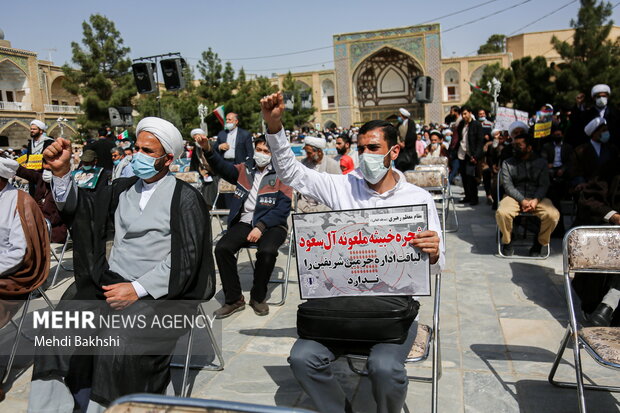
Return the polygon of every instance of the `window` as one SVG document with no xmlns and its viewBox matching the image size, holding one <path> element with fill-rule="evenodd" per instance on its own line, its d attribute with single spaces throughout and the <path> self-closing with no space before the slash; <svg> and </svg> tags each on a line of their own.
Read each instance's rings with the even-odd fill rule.
<svg viewBox="0 0 620 413">
<path fill-rule="evenodd" d="M 3 98 L 3 93 L 1 89 L 0 92 L 0 101 L 1 101 L 5 100 Z"/>
<path fill-rule="evenodd" d="M 62 101 L 61 104 L 64 106 L 68 106 L 68 103 L 66 101 Z"/>
<path fill-rule="evenodd" d="M 14 92 L 12 91 L 6 91 L 6 101 L 9 102 L 14 102 Z"/>
<path fill-rule="evenodd" d="M 59 105 L 59 101 L 57 100 L 52 100 L 52 105 Z"/>
</svg>

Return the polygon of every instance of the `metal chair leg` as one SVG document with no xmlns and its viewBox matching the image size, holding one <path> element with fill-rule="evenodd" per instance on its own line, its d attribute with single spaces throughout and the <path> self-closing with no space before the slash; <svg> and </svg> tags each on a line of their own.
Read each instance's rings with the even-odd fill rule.
<svg viewBox="0 0 620 413">
<path fill-rule="evenodd" d="M 10 353 L 9 358 L 3 378 L 1 384 L 5 384 L 8 380 L 17 350 L 21 333 L 25 319 L 27 315 L 30 302 L 32 298 L 32 293 L 30 293 L 27 298 L 22 311 L 22 315 L 18 325 L 16 334 L 14 342 Z"/>
<path fill-rule="evenodd" d="M 187 397 L 189 389 L 187 384 L 189 373 L 189 368 L 192 349 L 192 344 L 193 338 L 194 328 L 193 325 L 190 329 L 188 337 L 188 342 L 184 365 L 183 376 L 181 391 L 181 397 Z"/>
</svg>

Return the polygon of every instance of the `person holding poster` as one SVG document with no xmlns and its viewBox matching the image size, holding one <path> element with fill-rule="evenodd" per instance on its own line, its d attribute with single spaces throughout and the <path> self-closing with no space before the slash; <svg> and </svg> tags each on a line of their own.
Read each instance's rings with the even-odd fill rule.
<svg viewBox="0 0 620 413">
<path fill-rule="evenodd" d="M 301 193 L 312 197 L 334 210 L 356 210 L 370 208 L 394 207 L 416 204 L 426 205 L 428 213 L 428 229 L 417 233 L 411 244 L 417 251 L 428 254 L 431 265 L 431 273 L 441 271 L 445 261 L 441 228 L 433 199 L 427 191 L 408 183 L 401 172 L 392 167 L 392 162 L 399 156 L 400 148 L 397 142 L 398 133 L 396 128 L 388 122 L 377 120 L 368 122 L 360 128 L 358 138 L 359 168 L 346 175 L 335 175 L 319 172 L 305 167 L 297 161 L 286 136 L 282 123 L 284 101 L 281 93 L 276 93 L 261 99 L 262 113 L 267 126 L 266 138 L 272 153 L 272 161 L 278 177 L 285 183 Z M 291 350 L 290 365 L 296 378 L 320 412 L 343 412 L 350 408 L 350 403 L 340 385 L 331 371 L 330 365 L 342 351 L 313 340 L 298 339 Z M 416 335 L 416 323 L 413 323 L 403 344 L 389 343 L 374 344 L 369 350 L 368 368 L 378 412 L 400 412 L 405 402 L 408 382 L 404 363 Z"/>
</svg>

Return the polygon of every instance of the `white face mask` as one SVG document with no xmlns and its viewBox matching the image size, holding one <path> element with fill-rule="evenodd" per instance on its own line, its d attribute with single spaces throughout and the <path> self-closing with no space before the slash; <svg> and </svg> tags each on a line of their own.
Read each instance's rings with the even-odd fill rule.
<svg viewBox="0 0 620 413">
<path fill-rule="evenodd" d="M 269 164 L 271 161 L 272 156 L 270 155 L 265 154 L 261 152 L 254 152 L 254 156 L 253 158 L 257 166 L 262 168 Z"/>
<path fill-rule="evenodd" d="M 42 173 L 42 178 L 44 182 L 49 183 L 52 181 L 52 174 L 51 170 L 44 169 Z"/>
<path fill-rule="evenodd" d="M 385 176 L 389 169 L 388 167 L 385 167 L 384 162 L 385 157 L 389 155 L 394 147 L 392 147 L 385 155 L 365 153 L 359 156 L 359 162 L 360 168 L 365 180 L 371 184 L 375 184 L 381 180 Z"/>
<path fill-rule="evenodd" d="M 606 97 L 601 96 L 596 98 L 595 103 L 597 107 L 602 109 L 602 108 L 606 107 L 608 102 L 608 98 Z"/>
<path fill-rule="evenodd" d="M 225 129 L 229 131 L 231 131 L 236 127 L 234 123 L 228 122 L 225 125 Z"/>
</svg>

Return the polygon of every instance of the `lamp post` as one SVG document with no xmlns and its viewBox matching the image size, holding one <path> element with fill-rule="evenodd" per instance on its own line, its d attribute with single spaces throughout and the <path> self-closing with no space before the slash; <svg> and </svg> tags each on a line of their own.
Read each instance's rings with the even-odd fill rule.
<svg viewBox="0 0 620 413">
<path fill-rule="evenodd" d="M 67 118 L 59 117 L 57 119 L 57 123 L 59 124 L 60 128 L 60 137 L 64 137 L 64 122 L 68 122 Z"/>
<path fill-rule="evenodd" d="M 494 115 L 497 113 L 498 105 L 498 100 L 499 93 L 501 89 L 501 83 L 497 78 L 493 77 L 492 81 L 487 82 L 487 86 L 491 95 L 492 95 L 493 99 L 493 104 L 492 111 Z"/>
<path fill-rule="evenodd" d="M 197 108 L 199 116 L 201 120 L 200 127 L 204 130 L 208 137 L 208 130 L 207 125 L 205 122 L 205 118 L 208 114 L 208 107 L 202 103 L 200 103 Z"/>
</svg>

